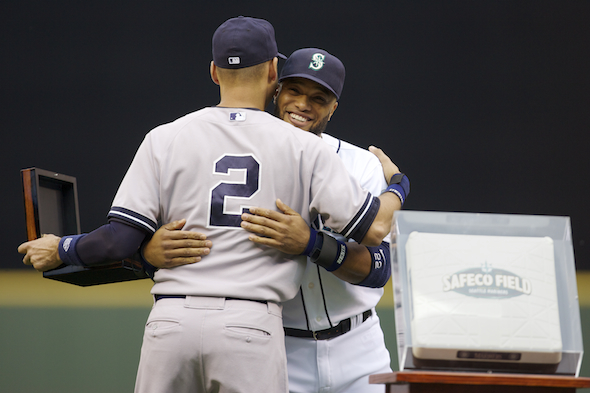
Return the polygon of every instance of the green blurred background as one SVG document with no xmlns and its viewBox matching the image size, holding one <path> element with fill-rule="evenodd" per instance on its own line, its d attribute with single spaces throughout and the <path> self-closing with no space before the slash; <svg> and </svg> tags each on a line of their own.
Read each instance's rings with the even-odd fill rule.
<svg viewBox="0 0 590 393">
<path fill-rule="evenodd" d="M 151 282 L 146 280 L 83 288 L 42 278 L 41 274 L 31 271 L 0 270 L 0 393 L 125 393 L 132 392 L 142 339 L 143 329 L 152 302 L 149 293 Z M 392 367 L 395 371 L 398 367 L 396 347 L 392 289 L 390 282 L 377 310 L 386 336 L 386 343 L 392 358 Z M 585 290 L 590 282 L 590 273 L 578 273 L 578 287 L 583 335 L 590 338 L 590 291 Z M 580 376 L 590 377 L 590 361 L 583 361 Z M 590 389 L 580 389 L 579 392 L 590 392 Z"/>
</svg>

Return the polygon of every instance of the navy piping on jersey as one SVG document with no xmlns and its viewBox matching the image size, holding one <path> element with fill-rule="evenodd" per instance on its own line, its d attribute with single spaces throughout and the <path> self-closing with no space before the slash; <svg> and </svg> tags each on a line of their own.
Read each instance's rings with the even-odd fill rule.
<svg viewBox="0 0 590 393">
<path fill-rule="evenodd" d="M 110 219 L 114 218 L 123 221 L 131 226 L 146 230 L 150 233 L 154 234 L 157 228 L 157 224 L 153 221 L 142 215 L 133 211 L 120 207 L 112 207 L 107 217 Z"/>
<path fill-rule="evenodd" d="M 320 266 L 316 265 L 318 273 L 318 276 L 323 303 L 326 316 L 330 327 L 334 327 L 329 316 L 328 310 L 327 308 L 326 297 L 324 293 L 323 283 L 322 283 Z"/>
<path fill-rule="evenodd" d="M 362 207 L 357 214 L 344 229 L 341 233 L 343 235 L 347 238 L 351 238 L 359 242 L 361 242 L 365 236 L 373 222 L 380 208 L 380 200 L 369 193 Z"/>
<path fill-rule="evenodd" d="M 302 287 L 300 285 L 300 290 L 302 305 L 306 321 L 307 330 L 310 330 L 309 320 L 305 302 L 304 298 L 303 293 Z"/>
<path fill-rule="evenodd" d="M 321 272 L 320 267 L 316 265 L 318 272 L 318 276 L 320 287 L 322 298 L 325 314 L 327 318 L 330 328 L 335 327 L 331 321 L 327 307 L 326 298 L 321 277 Z M 307 329 L 308 331 L 312 330 L 309 323 L 309 316 L 307 310 L 303 292 L 302 287 L 300 287 L 301 300 L 304 314 L 305 316 Z M 327 272 L 325 273 L 332 274 Z"/>
</svg>

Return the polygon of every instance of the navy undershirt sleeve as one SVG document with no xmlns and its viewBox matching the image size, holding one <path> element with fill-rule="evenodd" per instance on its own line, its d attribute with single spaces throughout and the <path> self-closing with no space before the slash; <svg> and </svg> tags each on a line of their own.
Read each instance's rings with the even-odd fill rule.
<svg viewBox="0 0 590 393">
<path fill-rule="evenodd" d="M 80 264 L 86 266 L 99 265 L 114 261 L 118 261 L 132 256 L 139 248 L 146 237 L 147 233 L 135 227 L 116 221 L 112 221 L 85 235 L 72 236 L 71 247 L 67 237 L 64 237 L 60 243 L 60 257 L 67 264 Z M 67 243 L 68 247 L 64 247 Z"/>
</svg>

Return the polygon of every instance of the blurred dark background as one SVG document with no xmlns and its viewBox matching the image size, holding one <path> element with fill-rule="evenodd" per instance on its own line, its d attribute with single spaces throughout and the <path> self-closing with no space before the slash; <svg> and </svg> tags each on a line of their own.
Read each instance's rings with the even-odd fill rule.
<svg viewBox="0 0 590 393">
<path fill-rule="evenodd" d="M 209 77 L 211 37 L 217 26 L 230 17 L 241 15 L 262 17 L 274 24 L 280 51 L 287 55 L 297 49 L 310 46 L 324 48 L 344 61 L 348 74 L 338 109 L 326 131 L 365 148 L 371 143 L 383 148 L 412 180 L 412 191 L 405 209 L 422 210 L 557 215 L 571 217 L 577 269 L 590 269 L 590 211 L 588 203 L 590 161 L 586 139 L 590 124 L 590 2 L 586 0 L 370 1 L 303 1 L 288 3 L 255 1 L 94 1 L 7 1 L 0 3 L 0 124 L 2 128 L 0 201 L 3 220 L 1 268 L 23 267 L 16 247 L 26 238 L 19 169 L 33 166 L 77 177 L 82 231 L 87 232 L 103 224 L 117 188 L 145 133 L 156 126 L 218 101 L 218 90 Z"/>
</svg>

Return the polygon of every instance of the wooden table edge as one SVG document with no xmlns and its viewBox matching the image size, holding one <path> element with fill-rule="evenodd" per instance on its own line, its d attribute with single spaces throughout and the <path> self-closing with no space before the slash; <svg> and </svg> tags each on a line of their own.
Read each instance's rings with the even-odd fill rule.
<svg viewBox="0 0 590 393">
<path fill-rule="evenodd" d="M 590 378 L 567 376 L 561 376 L 526 374 L 475 373 L 457 372 L 415 371 L 399 371 L 397 372 L 369 375 L 369 384 L 397 383 L 431 383 L 450 384 L 473 385 L 494 385 L 517 386 L 538 386 L 572 388 L 586 388 L 590 387 Z"/>
</svg>

